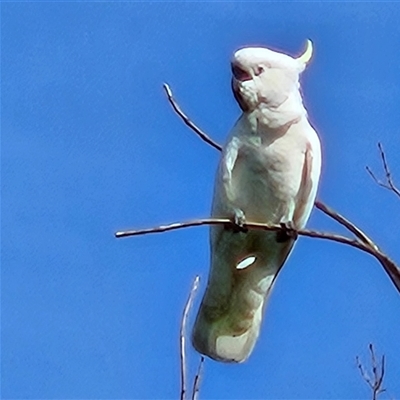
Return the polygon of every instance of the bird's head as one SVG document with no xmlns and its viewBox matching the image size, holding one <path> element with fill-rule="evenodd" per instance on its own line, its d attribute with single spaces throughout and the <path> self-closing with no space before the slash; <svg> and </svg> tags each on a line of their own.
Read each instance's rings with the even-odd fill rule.
<svg viewBox="0 0 400 400">
<path fill-rule="evenodd" d="M 232 87 L 235 97 L 243 111 L 251 111 L 262 103 L 269 108 L 277 108 L 288 99 L 291 95 L 299 93 L 299 75 L 304 70 L 312 55 L 312 42 L 308 40 L 305 52 L 299 58 L 293 58 L 287 55 L 273 51 L 267 48 L 257 47 L 245 47 L 235 52 L 231 61 L 232 73 Z"/>
</svg>

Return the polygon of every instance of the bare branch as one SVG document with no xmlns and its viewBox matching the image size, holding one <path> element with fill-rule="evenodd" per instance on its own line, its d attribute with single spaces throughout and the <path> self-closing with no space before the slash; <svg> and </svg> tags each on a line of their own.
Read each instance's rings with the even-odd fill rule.
<svg viewBox="0 0 400 400">
<path fill-rule="evenodd" d="M 213 147 L 220 151 L 222 150 L 222 147 L 208 136 L 207 134 L 194 124 L 182 110 L 175 100 L 173 96 L 172 92 L 168 84 L 165 83 L 163 86 L 166 93 L 169 101 L 176 113 L 180 116 L 184 123 L 196 133 L 200 138 Z"/>
<path fill-rule="evenodd" d="M 377 400 L 378 396 L 386 390 L 382 387 L 385 370 L 385 355 L 382 356 L 380 366 L 376 359 L 375 352 L 372 344 L 369 344 L 369 348 L 371 355 L 371 364 L 372 368 L 373 378 L 371 378 L 368 374 L 360 361 L 359 357 L 357 355 L 356 360 L 357 366 L 360 371 L 362 377 L 371 389 L 372 393 L 372 400 Z"/>
<path fill-rule="evenodd" d="M 194 297 L 199 285 L 200 276 L 196 276 L 193 283 L 183 312 L 180 333 L 180 357 L 181 379 L 181 391 L 180 400 L 186 400 L 187 388 L 187 379 L 186 356 L 186 348 L 185 344 L 186 340 L 186 328 L 188 315 L 193 303 Z"/>
<path fill-rule="evenodd" d="M 356 239 L 351 239 L 340 235 L 303 229 L 295 232 L 300 236 L 303 236 L 328 240 L 337 242 L 357 248 L 374 256 L 382 265 L 392 281 L 396 288 L 400 292 L 400 268 L 371 241 L 371 245 Z M 177 223 L 139 230 L 120 231 L 115 234 L 117 238 L 147 234 L 152 233 L 160 233 L 168 231 L 190 227 L 205 225 L 223 225 L 227 227 L 235 228 L 236 224 L 231 220 L 227 218 L 210 218 L 206 219 L 199 219 L 191 221 Z M 247 222 L 242 225 L 244 229 L 274 231 L 284 231 L 281 225 L 276 225 L 253 222 Z M 327 214 L 336 220 L 336 213 L 332 210 L 326 207 L 326 212 L 331 212 Z"/>
<path fill-rule="evenodd" d="M 198 370 L 195 377 L 193 385 L 192 394 L 192 399 L 190 400 L 196 400 L 198 399 L 199 389 L 203 371 L 203 367 L 204 361 L 206 359 L 202 355 L 199 363 Z"/>
<path fill-rule="evenodd" d="M 160 233 L 185 228 L 206 225 L 223 225 L 235 229 L 237 225 L 231 219 L 225 218 L 207 218 L 205 219 L 200 219 L 184 222 L 173 223 L 168 225 L 163 225 L 155 227 L 136 230 L 120 231 L 114 234 L 118 238 L 141 235 L 153 233 Z M 297 235 L 315 238 L 326 239 L 349 245 L 365 251 L 372 254 L 372 249 L 367 245 L 356 240 L 339 235 L 303 229 L 296 231 Z M 273 231 L 283 231 L 286 229 L 279 225 L 267 224 L 247 221 L 243 225 L 243 229 Z"/>
<path fill-rule="evenodd" d="M 386 158 L 386 156 L 381 143 L 378 143 L 378 146 L 383 166 L 385 173 L 386 182 L 383 182 L 377 178 L 370 168 L 366 165 L 366 169 L 372 178 L 378 185 L 387 189 L 391 191 L 397 195 L 399 198 L 400 196 L 400 189 L 397 188 L 394 183 L 389 168 Z"/>
<path fill-rule="evenodd" d="M 351 245 L 369 253 L 377 258 L 389 276 L 396 288 L 400 293 L 400 269 L 390 258 L 380 251 L 377 245 L 357 227 L 345 218 L 331 209 L 327 206 L 317 200 L 315 206 L 332 218 L 344 226 L 354 234 L 359 240 L 353 240 L 333 235 L 313 232 L 318 236 L 311 236 L 311 231 L 302 231 L 301 235 L 328 239 Z M 222 147 L 211 139 L 202 131 L 186 116 L 173 98 L 171 88 L 165 83 L 164 88 L 167 94 L 170 103 L 176 112 L 190 128 L 206 142 L 221 152 Z M 400 196 L 399 190 L 393 184 L 382 146 L 379 144 L 381 155 L 389 186 L 394 192 Z M 180 224 L 172 224 L 178 226 L 164 227 L 159 228 L 163 230 L 155 230 L 161 232 L 168 230 L 177 229 L 182 227 L 209 224 L 220 223 L 222 222 L 205 222 L 206 220 L 196 221 L 184 226 L 180 226 Z M 120 231 L 118 237 L 127 236 L 134 234 L 141 234 L 154 232 L 152 228 L 148 231 L 141 233 L 130 232 L 126 235 Z"/>
<path fill-rule="evenodd" d="M 153 233 L 160 233 L 185 228 L 206 225 L 223 225 L 235 229 L 237 226 L 235 222 L 227 218 L 209 218 L 205 219 L 200 219 L 184 222 L 173 223 L 168 225 L 163 225 L 151 228 L 147 228 L 138 230 L 120 231 L 114 234 L 118 238 L 148 234 Z M 303 236 L 315 238 L 326 239 L 349 245 L 372 254 L 373 253 L 369 246 L 356 240 L 339 235 L 302 229 L 295 232 L 300 236 Z M 243 224 L 242 228 L 246 229 L 255 230 L 275 231 L 277 232 L 286 230 L 280 225 L 267 224 L 247 221 Z"/>
</svg>

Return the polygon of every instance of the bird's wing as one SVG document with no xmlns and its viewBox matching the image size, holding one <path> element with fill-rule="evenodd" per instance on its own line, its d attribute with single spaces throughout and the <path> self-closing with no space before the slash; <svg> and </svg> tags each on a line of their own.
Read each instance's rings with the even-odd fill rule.
<svg viewBox="0 0 400 400">
<path fill-rule="evenodd" d="M 296 206 L 293 218 L 293 221 L 296 227 L 300 229 L 304 227 L 308 219 L 314 204 L 316 194 L 318 185 L 321 163 L 320 156 L 319 141 L 314 143 L 310 142 L 307 142 L 306 149 L 304 155 L 304 160 L 301 183 L 297 197 Z"/>
</svg>

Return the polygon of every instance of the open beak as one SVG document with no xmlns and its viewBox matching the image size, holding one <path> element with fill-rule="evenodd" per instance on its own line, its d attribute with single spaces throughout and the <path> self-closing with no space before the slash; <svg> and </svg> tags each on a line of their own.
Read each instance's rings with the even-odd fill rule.
<svg viewBox="0 0 400 400">
<path fill-rule="evenodd" d="M 239 66 L 234 64 L 231 64 L 232 73 L 235 79 L 242 82 L 247 81 L 252 79 L 252 76 L 246 71 Z"/>
</svg>

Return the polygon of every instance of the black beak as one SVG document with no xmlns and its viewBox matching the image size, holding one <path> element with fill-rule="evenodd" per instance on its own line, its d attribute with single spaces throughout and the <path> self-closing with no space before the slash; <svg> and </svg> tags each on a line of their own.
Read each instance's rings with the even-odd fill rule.
<svg viewBox="0 0 400 400">
<path fill-rule="evenodd" d="M 244 81 L 251 80 L 252 78 L 250 74 L 246 71 L 237 65 L 233 64 L 231 64 L 231 67 L 232 73 L 235 79 L 236 79 L 239 81 Z"/>
</svg>

